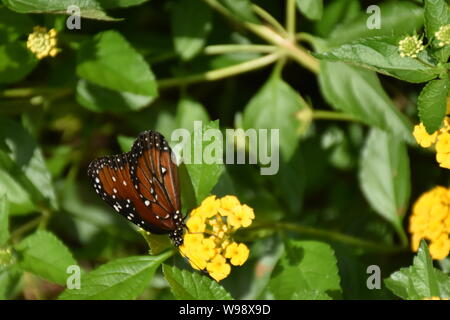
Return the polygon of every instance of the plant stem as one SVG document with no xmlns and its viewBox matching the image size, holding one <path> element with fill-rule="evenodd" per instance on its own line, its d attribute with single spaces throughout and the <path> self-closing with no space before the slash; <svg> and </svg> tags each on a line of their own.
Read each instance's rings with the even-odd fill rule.
<svg viewBox="0 0 450 320">
<path fill-rule="evenodd" d="M 315 37 L 311 34 L 304 32 L 300 32 L 295 35 L 296 40 L 298 41 L 302 41 L 307 43 L 311 45 L 312 46 L 314 46 L 315 42 Z"/>
<path fill-rule="evenodd" d="M 228 53 L 247 52 L 270 53 L 274 52 L 277 48 L 271 45 L 265 45 L 243 44 L 225 44 L 223 45 L 212 45 L 205 47 L 204 52 L 205 54 L 210 55 L 224 54 Z"/>
<path fill-rule="evenodd" d="M 284 36 L 288 36 L 288 33 L 284 27 L 268 12 L 259 6 L 253 3 L 252 7 L 253 11 L 270 24 L 281 34 Z"/>
<path fill-rule="evenodd" d="M 276 52 L 271 54 L 248 61 L 235 65 L 215 70 L 208 71 L 203 73 L 179 78 L 162 79 L 158 81 L 159 88 L 167 88 L 176 86 L 185 85 L 205 81 L 214 81 L 228 77 L 236 75 L 261 68 L 271 64 L 278 60 L 280 53 Z"/>
<path fill-rule="evenodd" d="M 321 110 L 314 110 L 313 113 L 313 119 L 318 120 L 339 120 L 343 121 L 360 122 L 360 120 L 351 115 L 340 112 Z"/>
<path fill-rule="evenodd" d="M 72 88 L 57 88 L 35 87 L 31 87 L 29 88 L 18 88 L 6 89 L 0 92 L 0 98 L 26 98 L 31 96 L 44 95 L 56 95 L 60 96 L 68 94 L 72 92 Z"/>
<path fill-rule="evenodd" d="M 309 70 L 317 74 L 320 70 L 320 66 L 318 60 L 312 56 L 305 50 L 272 29 L 264 25 L 256 24 L 239 20 L 232 14 L 221 4 L 216 0 L 203 0 L 214 9 L 231 21 L 242 26 L 251 31 L 265 40 L 270 43 L 277 46 L 285 51 L 290 57 Z"/>
<path fill-rule="evenodd" d="M 320 66 L 318 60 L 312 56 L 304 49 L 295 44 L 289 40 L 281 36 L 275 32 L 271 29 L 265 26 L 246 22 L 245 25 L 247 28 L 267 41 L 283 49 L 290 57 L 296 61 L 301 65 L 312 72 L 317 74 L 320 70 Z"/>
<path fill-rule="evenodd" d="M 251 228 L 254 229 L 273 229 L 289 231 L 293 231 L 303 235 L 322 238 L 362 248 L 377 252 L 384 253 L 396 253 L 401 252 L 406 250 L 406 246 L 391 247 L 355 237 L 343 234 L 338 232 L 327 230 L 315 228 L 294 223 L 286 222 L 276 222 L 269 225 L 259 225 Z"/>
<path fill-rule="evenodd" d="M 10 236 L 10 242 L 13 243 L 24 234 L 33 229 L 37 227 L 41 222 L 44 216 L 40 216 L 22 225 L 15 230 Z"/>
<path fill-rule="evenodd" d="M 288 35 L 288 39 L 294 42 L 296 39 L 295 35 L 296 27 L 296 5 L 295 0 L 287 0 L 286 3 L 286 27 Z"/>
</svg>

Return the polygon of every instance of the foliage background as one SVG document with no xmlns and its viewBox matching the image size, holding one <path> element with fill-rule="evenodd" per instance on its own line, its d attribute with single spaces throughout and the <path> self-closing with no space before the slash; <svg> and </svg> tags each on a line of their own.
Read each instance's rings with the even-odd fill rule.
<svg viewBox="0 0 450 320">
<path fill-rule="evenodd" d="M 4 0 L 0 10 L 0 190 L 0 299 L 86 299 L 228 299 L 363 299 L 424 298 L 432 295 L 449 297 L 449 259 L 436 263 L 443 271 L 435 270 L 423 243 L 414 268 L 373 291 L 366 287 L 368 265 L 379 265 L 384 279 L 412 262 L 406 229 L 410 205 L 420 194 L 437 184 L 448 185 L 448 172 L 435 164 L 433 153 L 417 148 L 411 135 L 412 125 L 418 122 L 417 99 L 424 83 L 442 75 L 448 55 L 440 51 L 441 59 L 432 67 L 425 67 L 414 59 L 400 60 L 395 44 L 405 35 L 423 31 L 426 14 L 449 12 L 446 1 L 427 1 L 427 12 L 422 1 L 290 0 L 285 1 L 209 0 L 161 0 L 79 1 Z M 238 236 L 251 247 L 250 260 L 219 284 L 189 268 L 181 258 L 169 250 L 154 256 L 147 254 L 148 245 L 138 232 L 96 197 L 86 175 L 87 166 L 95 157 L 127 151 L 137 133 L 153 128 L 168 137 L 173 129 L 183 127 L 191 130 L 194 119 L 222 128 L 281 128 L 281 171 L 276 176 L 261 176 L 257 165 L 181 167 L 183 212 L 195 207 L 205 196 L 233 194 L 256 210 L 254 226 Z M 24 45 L 35 24 L 58 29 L 60 55 L 38 61 Z M 75 264 L 82 266 L 82 290 L 64 290 L 67 266 Z M 67 30 L 65 11 L 69 3 L 82 6 L 81 30 Z M 366 8 L 374 3 L 381 7 L 381 29 L 368 29 Z M 426 281 L 423 292 L 407 291 L 408 278 Z M 352 56 L 345 45 L 359 40 L 360 55 Z M 438 274 L 432 281 L 423 274 Z M 426 113 L 439 118 L 439 110 Z"/>
</svg>

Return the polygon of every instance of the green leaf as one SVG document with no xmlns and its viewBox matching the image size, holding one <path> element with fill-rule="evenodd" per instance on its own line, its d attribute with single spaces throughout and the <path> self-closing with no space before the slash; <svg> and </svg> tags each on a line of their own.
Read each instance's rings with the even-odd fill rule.
<svg viewBox="0 0 450 320">
<path fill-rule="evenodd" d="M 447 62 L 450 56 L 450 46 L 447 45 L 434 51 L 433 54 L 440 62 L 445 63 Z"/>
<path fill-rule="evenodd" d="M 149 285 L 156 270 L 162 262 L 173 254 L 169 251 L 157 256 L 136 256 L 119 259 L 109 262 L 81 277 L 81 289 L 66 289 L 59 297 L 59 299 L 66 300 L 125 300 L 136 299 Z"/>
<path fill-rule="evenodd" d="M 13 299 L 22 276 L 23 272 L 17 265 L 8 265 L 10 266 L 0 268 L 0 300 L 6 300 Z"/>
<path fill-rule="evenodd" d="M 448 77 L 444 79 L 433 80 L 426 84 L 422 90 L 418 98 L 418 106 L 419 116 L 429 134 L 433 133 L 440 128 L 444 119 L 446 114 L 447 96 L 449 88 Z"/>
<path fill-rule="evenodd" d="M 209 141 L 204 141 L 202 138 L 206 131 L 210 129 L 219 130 L 219 121 L 217 120 L 201 126 L 195 126 L 190 136 L 192 140 L 186 147 L 186 148 L 191 150 L 190 160 L 185 163 L 195 194 L 195 197 L 198 204 L 209 195 L 211 191 L 217 182 L 224 169 L 223 163 L 207 163 L 205 160 L 205 156 L 214 155 L 221 159 L 223 154 L 223 141 L 217 141 L 214 137 Z M 205 148 L 208 148 L 210 152 Z"/>
<path fill-rule="evenodd" d="M 172 244 L 172 243 L 167 235 L 151 234 L 152 233 L 148 234 L 144 234 L 147 242 L 149 246 L 149 251 L 151 255 L 156 255 L 161 253 L 169 248 L 171 248 Z"/>
<path fill-rule="evenodd" d="M 36 65 L 37 60 L 34 56 L 30 51 L 26 49 L 24 44 L 17 42 L 11 42 L 0 46 L 0 83 L 12 83 L 20 81 L 32 71 Z"/>
<path fill-rule="evenodd" d="M 0 118 L 0 194 L 7 194 L 11 207 L 11 214 L 18 213 L 26 213 L 31 211 L 34 207 L 32 203 L 36 204 L 44 202 L 48 202 L 53 208 L 57 208 L 56 196 L 52 184 L 50 174 L 47 169 L 41 151 L 36 144 L 34 140 L 24 128 L 11 120 L 4 118 Z"/>
<path fill-rule="evenodd" d="M 285 161 L 289 161 L 298 145 L 301 123 L 295 116 L 296 113 L 306 107 L 303 100 L 297 92 L 293 89 L 276 74 L 274 73 L 258 92 L 251 99 L 245 108 L 243 116 L 243 125 L 244 129 L 279 129 L 279 144 L 274 150 L 280 149 Z"/>
<path fill-rule="evenodd" d="M 407 268 L 402 268 L 398 271 L 392 274 L 389 278 L 384 281 L 386 286 L 395 294 L 403 299 L 414 300 L 435 297 L 446 298 L 450 298 L 450 277 L 441 271 L 433 267 L 433 263 L 428 251 L 426 241 L 422 240 L 417 254 L 414 260 L 413 265 Z"/>
<path fill-rule="evenodd" d="M 424 0 L 424 5 L 425 13 L 424 11 L 425 23 L 425 29 L 427 36 L 428 40 L 435 38 L 435 34 L 441 26 L 446 25 L 448 22 L 449 16 L 449 12 L 448 5 L 446 0 Z M 436 47 L 437 43 L 433 41 Z"/>
<path fill-rule="evenodd" d="M 251 0 L 219 0 L 235 17 L 241 20 L 253 23 L 258 23 L 260 22 L 258 18 L 254 13 L 252 8 L 252 4 Z"/>
<path fill-rule="evenodd" d="M 177 300 L 231 300 L 233 299 L 229 293 L 220 285 L 215 281 L 204 275 L 202 275 L 197 272 L 192 272 L 185 270 L 181 270 L 175 267 L 172 267 L 164 264 L 163 269 L 164 275 L 169 284 L 173 294 Z"/>
<path fill-rule="evenodd" d="M 296 0 L 297 6 L 300 11 L 308 18 L 312 20 L 318 20 L 322 18 L 323 10 L 323 0 Z"/>
<path fill-rule="evenodd" d="M 0 193 L 5 194 L 8 198 L 10 215 L 19 214 L 26 214 L 31 212 L 36 209 L 30 195 L 25 188 L 21 183 L 17 181 L 13 174 L 10 173 L 0 166 Z"/>
<path fill-rule="evenodd" d="M 157 85 L 153 74 L 149 66 L 144 59 L 128 42 L 121 34 L 112 30 L 108 30 L 100 33 L 83 43 L 78 53 L 77 75 L 95 84 L 114 90 L 152 97 L 157 97 Z"/>
<path fill-rule="evenodd" d="M 70 174 L 63 183 L 59 184 L 59 195 L 61 199 L 61 208 L 65 214 L 63 216 L 66 222 L 62 224 L 68 234 L 74 234 L 82 246 L 87 246 L 91 245 L 96 246 L 98 242 L 104 240 L 105 235 L 111 236 L 121 241 L 138 241 L 139 237 L 127 221 L 113 211 L 109 206 L 104 203 L 92 189 L 86 180 L 76 180 L 74 174 Z"/>
<path fill-rule="evenodd" d="M 3 0 L 3 3 L 10 9 L 20 13 L 44 13 L 63 14 L 67 14 L 67 8 L 72 5 L 74 5 L 80 8 L 80 16 L 84 18 L 102 20 L 111 21 L 118 20 L 110 17 L 103 11 L 103 9 L 99 2 L 94 0 Z"/>
<path fill-rule="evenodd" d="M 0 193 L 0 247 L 4 244 L 6 243 L 9 238 L 9 205 L 7 196 L 3 194 L 2 196 Z"/>
<path fill-rule="evenodd" d="M 183 95 L 178 102 L 176 116 L 175 120 L 178 128 L 184 128 L 190 131 L 194 130 L 194 121 L 201 121 L 204 123 L 209 123 L 210 119 L 208 114 L 205 108 L 202 104 L 195 100 L 191 97 L 187 95 Z"/>
<path fill-rule="evenodd" d="M 154 97 L 139 95 L 133 93 L 116 91 L 91 83 L 81 78 L 78 82 L 76 89 L 76 98 L 78 103 L 90 110 L 96 112 L 119 112 L 136 111 L 145 107 L 151 103 Z"/>
<path fill-rule="evenodd" d="M 329 51 L 316 55 L 320 58 L 329 61 L 340 61 L 361 66 L 389 76 L 395 77 L 399 79 L 414 83 L 426 82 L 437 77 L 440 73 L 440 69 L 427 66 L 415 59 L 408 57 L 402 57 L 399 55 L 398 44 L 395 38 L 377 37 L 363 39 L 334 48 Z"/>
<path fill-rule="evenodd" d="M 190 60 L 202 50 L 205 44 L 208 35 L 212 27 L 212 13 L 210 7 L 201 1 L 195 0 L 180 0 L 174 8 L 172 13 L 171 20 L 173 38 L 175 49 L 179 56 L 184 60 Z"/>
<path fill-rule="evenodd" d="M 124 8 L 139 5 L 149 1 L 150 0 L 98 0 L 102 8 Z"/>
<path fill-rule="evenodd" d="M 68 267 L 72 265 L 76 265 L 76 262 L 69 250 L 55 235 L 47 231 L 39 230 L 21 241 L 15 248 L 20 256 L 19 263 L 22 269 L 26 270 L 52 282 L 58 283 L 65 286 L 68 275 L 66 272 Z"/>
<path fill-rule="evenodd" d="M 363 11 L 358 16 L 335 27 L 329 38 L 329 45 L 337 46 L 346 43 L 359 39 L 376 36 L 400 36 L 413 33 L 421 28 L 423 24 L 423 8 L 409 1 L 390 1 L 379 5 L 381 21 L 380 28 L 368 29 L 367 24 L 368 20 L 373 13 L 369 14 Z"/>
<path fill-rule="evenodd" d="M 274 270 L 271 277 L 268 287 L 271 294 L 277 299 L 322 299 L 339 298 L 341 294 L 340 279 L 338 272 L 337 261 L 333 250 L 329 245 L 322 242 L 314 241 L 302 241 L 289 239 L 285 244 L 285 251 Z"/>
<path fill-rule="evenodd" d="M 328 37 L 331 32 L 341 23 L 348 22 L 360 13 L 361 6 L 358 0 L 336 0 L 334 1 L 328 1 L 323 11 L 322 18 L 316 22 L 314 28 L 318 36 L 324 37 Z"/>
<path fill-rule="evenodd" d="M 328 103 L 336 109 L 340 110 L 371 126 L 374 126 L 391 133 L 396 137 L 400 137 L 411 143 L 415 142 L 411 136 L 412 126 L 408 120 L 395 106 L 385 92 L 381 85 L 379 80 L 374 72 L 362 69 L 339 62 L 331 62 L 321 61 L 321 71 L 319 77 L 322 93 Z"/>
<path fill-rule="evenodd" d="M 365 196 L 373 209 L 381 216 L 391 223 L 396 229 L 400 233 L 404 235 L 402 224 L 402 219 L 407 209 L 411 190 L 409 161 L 406 146 L 402 141 L 378 129 L 372 129 L 368 137 L 361 155 L 359 177 L 360 185 Z"/>
<path fill-rule="evenodd" d="M 14 12 L 4 7 L 0 7 L 0 43 L 12 42 L 21 36 L 28 33 L 32 33 L 33 24 L 32 20 L 28 16 Z"/>
</svg>

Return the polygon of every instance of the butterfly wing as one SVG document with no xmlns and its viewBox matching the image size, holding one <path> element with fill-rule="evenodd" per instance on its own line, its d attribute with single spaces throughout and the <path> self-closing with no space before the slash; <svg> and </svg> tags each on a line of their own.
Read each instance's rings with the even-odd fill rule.
<svg viewBox="0 0 450 320">
<path fill-rule="evenodd" d="M 168 144 L 162 135 L 154 131 L 148 131 L 141 133 L 133 145 L 131 153 L 133 157 L 131 170 L 134 181 L 140 194 L 146 199 L 157 205 L 154 209 L 162 219 L 169 219 L 172 214 L 175 221 L 180 214 L 181 204 L 180 204 L 179 181 L 177 168 L 174 156 Z"/>
<path fill-rule="evenodd" d="M 146 164 L 166 163 L 164 159 L 154 159 L 158 154 L 144 148 L 142 153 L 133 147 L 132 152 L 96 159 L 89 165 L 88 172 L 95 190 L 102 198 L 106 202 L 118 212 L 130 221 L 147 231 L 158 234 L 169 233 L 177 229 L 177 225 L 179 213 L 179 199 L 168 199 L 169 195 L 179 196 L 178 181 L 176 166 L 171 168 L 171 173 L 174 181 L 169 181 L 163 178 L 165 174 L 154 174 Z M 170 194 L 164 189 L 166 180 L 172 186 Z M 171 152 L 170 147 L 167 151 L 163 149 L 164 157 Z"/>
</svg>

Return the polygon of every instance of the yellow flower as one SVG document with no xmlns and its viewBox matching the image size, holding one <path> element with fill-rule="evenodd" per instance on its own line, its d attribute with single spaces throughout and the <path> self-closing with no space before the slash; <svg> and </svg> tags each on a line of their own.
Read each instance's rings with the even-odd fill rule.
<svg viewBox="0 0 450 320">
<path fill-rule="evenodd" d="M 446 168 L 450 169 L 450 133 L 446 130 L 440 134 L 438 138 L 438 142 L 436 144 L 436 159 L 440 166 Z"/>
<path fill-rule="evenodd" d="M 226 263 L 226 259 L 221 255 L 217 255 L 208 263 L 206 268 L 211 277 L 215 279 L 216 281 L 220 281 L 228 276 L 231 270 L 230 264 Z"/>
<path fill-rule="evenodd" d="M 446 24 L 448 25 L 441 26 L 439 30 L 436 32 L 435 33 L 436 39 L 439 40 L 439 46 L 442 47 L 446 45 L 450 45 L 450 24 Z"/>
<path fill-rule="evenodd" d="M 408 36 L 399 41 L 399 53 L 401 57 L 409 57 L 416 58 L 418 53 L 425 49 L 422 42 L 422 38 L 417 35 L 412 35 L 414 36 Z"/>
<path fill-rule="evenodd" d="M 425 300 L 449 300 L 449 298 L 442 298 L 437 296 L 433 296 L 431 297 L 422 299 Z"/>
<path fill-rule="evenodd" d="M 214 195 L 204 199 L 199 207 L 191 211 L 190 216 L 186 223 L 189 230 L 184 236 L 183 244 L 180 248 L 181 252 L 190 262 L 193 267 L 197 269 L 206 270 L 214 280 L 219 281 L 227 277 L 230 273 L 231 267 L 227 260 L 227 258 L 232 265 L 239 266 L 245 263 L 249 255 L 249 250 L 246 245 L 237 243 L 232 240 L 232 234 L 241 227 L 248 227 L 252 222 L 255 217 L 253 209 L 246 205 L 242 205 L 235 196 L 228 196 L 218 199 Z"/>
<path fill-rule="evenodd" d="M 52 29 L 48 31 L 46 27 L 34 26 L 33 33 L 29 34 L 27 42 L 27 48 L 32 52 L 33 52 L 38 59 L 42 59 L 48 56 L 55 57 L 61 49 L 57 49 L 57 33 L 56 29 Z"/>
<path fill-rule="evenodd" d="M 208 262 L 204 259 L 196 248 L 195 249 L 191 248 L 185 244 L 182 245 L 178 247 L 181 253 L 184 257 L 187 257 L 190 264 L 193 268 L 198 270 L 202 270 L 206 267 L 207 263 Z"/>
<path fill-rule="evenodd" d="M 423 123 L 418 124 L 420 125 L 415 125 L 413 132 L 413 135 L 420 146 L 425 148 L 429 147 L 434 143 L 435 143 L 437 136 L 437 132 L 435 132 L 431 135 L 427 132 Z"/>
<path fill-rule="evenodd" d="M 202 234 L 195 234 L 187 233 L 184 235 L 184 239 L 183 243 L 187 246 L 192 248 L 193 247 L 197 247 L 201 245 L 204 238 L 204 235 Z"/>
<path fill-rule="evenodd" d="M 433 258 L 433 259 L 440 260 L 445 259 L 449 253 L 450 249 L 450 240 L 448 236 L 448 234 L 442 233 L 437 239 L 431 243 L 429 248 L 430 254 Z"/>
<path fill-rule="evenodd" d="M 241 205 L 241 204 L 238 199 L 234 196 L 226 196 L 220 199 L 220 201 L 221 205 L 219 210 L 221 210 L 221 214 L 224 216 L 226 216 L 235 210 L 235 208 Z"/>
<path fill-rule="evenodd" d="M 220 206 L 220 201 L 216 199 L 216 196 L 212 195 L 214 196 L 210 196 L 203 200 L 199 208 L 197 208 L 198 210 L 198 214 L 204 218 L 206 219 L 212 217 L 217 214 L 219 206 Z"/>
<path fill-rule="evenodd" d="M 439 163 L 440 167 L 450 169 L 450 123 L 448 117 L 446 117 L 441 128 L 432 134 L 428 134 L 423 124 L 421 123 L 415 126 L 413 131 L 413 135 L 420 146 L 425 148 L 429 147 L 436 142 L 435 150 L 436 148 L 436 161 Z M 450 110 L 450 99 L 447 99 L 447 109 Z"/>
<path fill-rule="evenodd" d="M 214 256 L 216 252 L 216 245 L 214 240 L 210 238 L 206 238 L 208 239 L 203 239 L 202 244 L 199 248 L 198 250 L 201 257 L 202 257 L 207 261 L 213 257 L 215 257 Z"/>
<path fill-rule="evenodd" d="M 186 224 L 187 227 L 191 233 L 200 233 L 204 232 L 206 226 L 204 221 L 201 216 L 192 216 Z"/>
<path fill-rule="evenodd" d="M 449 153 L 450 151 L 450 134 L 447 132 L 440 134 L 438 140 L 436 144 L 436 151 L 439 153 Z"/>
<path fill-rule="evenodd" d="M 410 218 L 409 231 L 412 235 L 411 242 L 411 247 L 413 251 L 417 251 L 421 239 L 429 240 L 430 243 L 429 248 L 431 257 L 438 260 L 443 259 L 450 253 L 450 241 L 449 237 L 450 231 L 450 189 L 438 186 L 421 195 L 413 206 L 412 214 Z"/>
<path fill-rule="evenodd" d="M 445 169 L 450 169 L 450 153 L 437 153 L 436 156 L 436 161 L 439 163 L 440 167 L 447 168 Z"/>
<path fill-rule="evenodd" d="M 227 246 L 225 253 L 225 257 L 231 259 L 230 261 L 232 265 L 239 266 L 243 265 L 248 258 L 249 254 L 249 250 L 245 244 L 238 244 L 234 242 Z"/>
<path fill-rule="evenodd" d="M 251 223 L 255 216 L 254 217 L 253 209 L 247 206 L 248 205 L 243 205 L 238 207 L 236 211 L 232 214 L 228 216 L 229 222 L 229 224 L 235 228 L 246 227 L 250 226 Z"/>
</svg>

